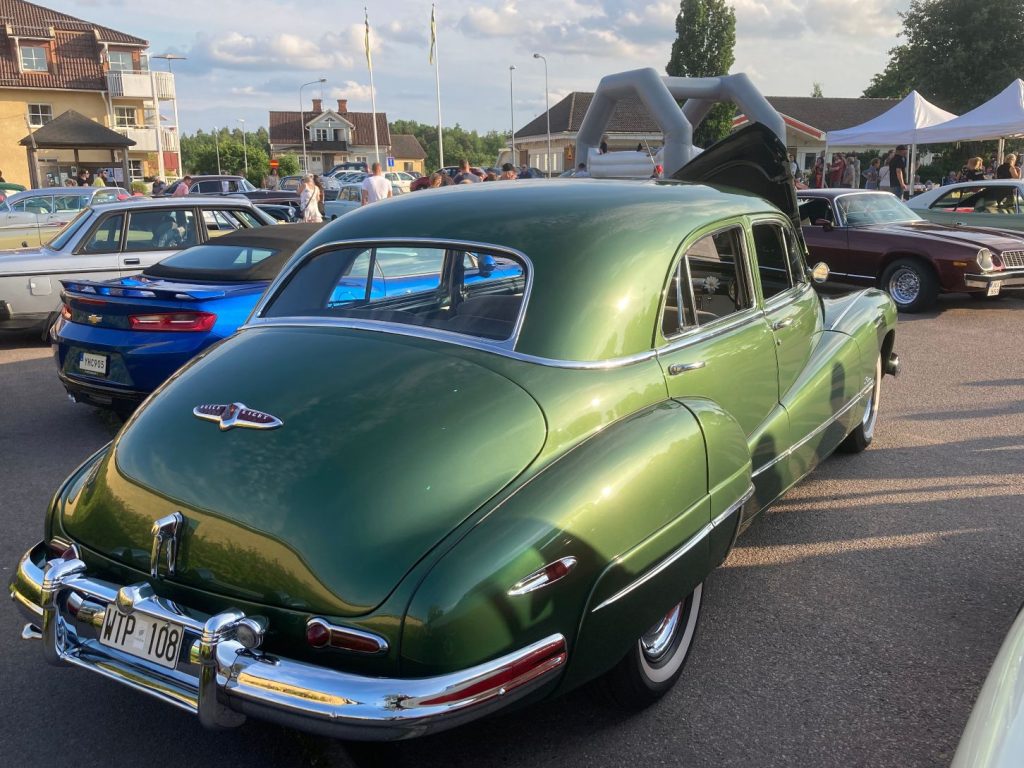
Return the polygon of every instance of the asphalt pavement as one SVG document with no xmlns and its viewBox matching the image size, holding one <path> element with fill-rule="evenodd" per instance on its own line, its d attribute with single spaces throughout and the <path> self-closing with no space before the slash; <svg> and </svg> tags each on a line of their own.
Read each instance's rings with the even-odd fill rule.
<svg viewBox="0 0 1024 768">
<path fill-rule="evenodd" d="M 709 580 L 696 645 L 679 684 L 660 704 L 627 718 L 588 690 L 425 739 L 393 745 L 348 745 L 251 721 L 237 730 L 206 732 L 194 718 L 81 670 L 48 667 L 37 643 L 20 640 L 22 621 L 9 600 L 0 600 L 0 765 L 163 766 L 238 764 L 261 766 L 546 766 L 595 768 L 631 764 L 678 766 L 939 766 L 948 764 L 985 675 L 1024 595 L 1024 482 L 1020 455 L 1024 445 L 1024 300 L 1009 298 L 989 303 L 944 296 L 933 313 L 900 317 L 896 348 L 904 364 L 900 379 L 885 378 L 875 443 L 862 455 L 832 457 L 750 528 L 728 560 Z M 48 349 L 30 338 L 0 336 L 0 578 L 6 584 L 19 556 L 40 538 L 44 508 L 61 479 L 117 431 L 117 419 L 66 400 Z"/>
</svg>

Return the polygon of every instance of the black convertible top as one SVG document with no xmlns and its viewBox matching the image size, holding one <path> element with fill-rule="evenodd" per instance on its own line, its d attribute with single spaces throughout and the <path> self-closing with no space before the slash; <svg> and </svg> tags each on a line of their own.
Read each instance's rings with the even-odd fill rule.
<svg viewBox="0 0 1024 768">
<path fill-rule="evenodd" d="M 237 231 L 213 238 L 208 242 L 185 249 L 147 268 L 143 273 L 145 277 L 189 281 L 245 282 L 249 281 L 272 280 L 297 249 L 323 225 L 296 223 L 292 224 L 270 225 Z M 240 263 L 239 259 L 249 249 L 274 252 L 270 255 L 251 262 L 251 255 Z"/>
</svg>

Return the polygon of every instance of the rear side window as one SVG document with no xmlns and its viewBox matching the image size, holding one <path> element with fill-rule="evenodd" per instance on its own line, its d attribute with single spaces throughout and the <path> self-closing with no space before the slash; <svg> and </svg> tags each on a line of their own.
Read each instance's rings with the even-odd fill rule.
<svg viewBox="0 0 1024 768">
<path fill-rule="evenodd" d="M 16 211 L 30 213 L 39 215 L 52 213 L 53 207 L 53 201 L 52 197 L 46 196 L 34 196 L 16 202 L 11 205 L 12 209 Z"/>
<path fill-rule="evenodd" d="M 82 207 L 83 199 L 82 195 L 72 194 L 67 195 L 58 195 L 54 197 L 54 210 L 57 212 L 78 211 Z"/>
<path fill-rule="evenodd" d="M 126 250 L 135 251 L 170 250 L 190 247 L 198 242 L 194 212 L 190 209 L 183 210 L 157 210 L 132 212 L 128 226 Z"/>
<path fill-rule="evenodd" d="M 748 284 L 743 246 L 743 230 L 739 227 L 732 227 L 706 236 L 694 243 L 679 261 L 666 293 L 665 309 L 662 320 L 662 332 L 668 338 L 691 329 L 709 324 L 754 306 L 754 300 Z"/>
<path fill-rule="evenodd" d="M 263 313 L 264 317 L 314 316 L 347 318 L 427 327 L 494 340 L 506 340 L 512 335 L 521 311 L 526 278 L 525 265 L 507 255 L 430 246 L 383 244 L 377 247 L 340 248 L 320 254 L 306 261 L 271 299 Z"/>
<path fill-rule="evenodd" d="M 974 195 L 983 190 L 981 186 L 972 186 L 953 189 L 940 196 L 930 207 L 939 210 L 948 210 L 956 208 L 961 201 Z"/>
</svg>

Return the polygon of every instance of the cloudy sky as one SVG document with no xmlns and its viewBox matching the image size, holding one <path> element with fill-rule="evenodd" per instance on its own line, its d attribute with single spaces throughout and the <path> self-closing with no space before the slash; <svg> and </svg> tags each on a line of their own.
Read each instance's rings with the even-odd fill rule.
<svg viewBox="0 0 1024 768">
<path fill-rule="evenodd" d="M 349 98 L 350 110 L 370 109 L 368 72 L 363 52 L 363 4 L 346 0 L 35 0 L 43 5 L 150 40 L 152 53 L 174 52 L 189 59 L 174 63 L 183 131 L 247 121 L 247 126 L 266 125 L 269 109 L 297 109 L 299 85 L 325 76 L 324 99 Z M 474 2 L 441 1 L 437 3 L 443 120 L 446 126 L 458 122 L 466 128 L 507 130 L 510 124 L 508 65 L 512 65 L 516 128 L 544 110 L 543 64 L 531 56 L 538 51 L 548 58 L 551 104 L 573 90 L 592 90 L 602 74 L 645 66 L 663 71 L 673 40 L 678 1 L 606 0 L 481 0 Z M 767 95 L 810 95 L 813 82 L 821 82 L 826 96 L 858 96 L 886 62 L 899 30 L 897 11 L 906 9 L 910 0 L 862 0 L 855 5 L 846 0 L 733 0 L 737 18 L 736 72 L 745 71 Z M 390 117 L 436 122 L 434 72 L 428 61 L 430 2 L 426 0 L 368 0 L 378 109 Z M 305 89 L 306 101 L 319 93 L 319 86 Z"/>
</svg>

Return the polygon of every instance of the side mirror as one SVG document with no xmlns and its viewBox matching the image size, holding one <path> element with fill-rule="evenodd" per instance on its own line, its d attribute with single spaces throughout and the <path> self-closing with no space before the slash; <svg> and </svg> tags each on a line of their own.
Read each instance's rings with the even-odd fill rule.
<svg viewBox="0 0 1024 768">
<path fill-rule="evenodd" d="M 483 255 L 478 257 L 478 270 L 481 277 L 488 277 L 492 275 L 497 268 L 497 263 L 494 257 L 488 254 L 489 255 Z"/>
<path fill-rule="evenodd" d="M 832 223 L 826 219 L 820 218 L 813 221 L 814 226 L 819 226 L 826 232 L 831 232 L 834 228 Z"/>
<path fill-rule="evenodd" d="M 818 262 L 814 267 L 807 270 L 807 274 L 810 280 L 817 284 L 823 284 L 828 280 L 830 272 L 828 265 L 823 262 Z"/>
</svg>

